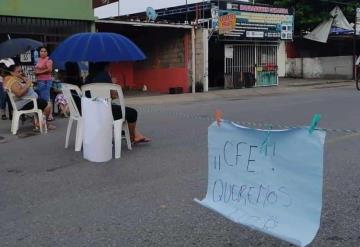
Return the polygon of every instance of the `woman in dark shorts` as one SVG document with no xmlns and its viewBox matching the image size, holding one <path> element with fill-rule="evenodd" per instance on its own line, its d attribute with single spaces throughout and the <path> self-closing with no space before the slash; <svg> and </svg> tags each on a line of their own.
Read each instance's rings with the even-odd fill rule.
<svg viewBox="0 0 360 247">
<path fill-rule="evenodd" d="M 16 106 L 18 110 L 26 110 L 33 109 L 34 105 L 32 100 L 23 97 L 33 97 L 37 98 L 37 104 L 39 109 L 41 109 L 46 117 L 47 118 L 51 112 L 51 107 L 47 101 L 38 98 L 38 96 L 33 89 L 33 83 L 23 75 L 23 72 L 20 65 L 15 64 L 7 68 L 6 75 L 4 79 L 4 88 L 8 90 L 13 93 L 16 97 L 14 98 Z M 48 129 L 55 129 L 55 126 L 48 124 Z"/>
<path fill-rule="evenodd" d="M 109 63 L 105 62 L 100 62 L 96 63 L 89 63 L 89 74 L 85 81 L 85 84 L 92 83 L 117 83 L 115 78 L 111 76 L 109 69 Z M 142 134 L 138 129 L 136 125 L 137 125 L 138 114 L 136 110 L 133 108 L 125 106 L 125 117 L 128 123 L 131 140 L 134 144 L 139 143 L 149 142 L 151 140 Z M 112 104 L 112 112 L 115 120 L 122 118 L 121 106 Z M 117 98 L 117 94 L 112 95 L 112 99 Z"/>
</svg>

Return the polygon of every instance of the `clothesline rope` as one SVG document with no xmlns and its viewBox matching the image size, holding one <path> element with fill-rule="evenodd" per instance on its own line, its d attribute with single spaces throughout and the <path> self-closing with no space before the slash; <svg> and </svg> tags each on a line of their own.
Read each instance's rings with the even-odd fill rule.
<svg viewBox="0 0 360 247">
<path fill-rule="evenodd" d="M 175 116 L 188 119 L 192 119 L 203 120 L 211 122 L 215 121 L 214 117 L 206 115 L 194 115 L 185 113 L 177 112 L 172 112 L 161 109 L 155 109 L 142 107 L 137 109 L 139 110 L 137 111 L 144 113 L 165 113 L 168 115 Z M 302 128 L 309 128 L 309 126 L 302 125 L 296 126 L 285 125 L 269 123 L 255 122 L 241 122 L 233 121 L 234 123 L 245 126 L 262 128 L 263 129 L 269 129 L 269 126 L 272 126 L 273 129 L 281 129 Z M 360 130 L 352 129 L 339 129 L 323 128 L 319 128 L 319 127 L 315 129 L 318 130 L 322 130 L 328 132 L 346 133 L 349 134 L 356 133 L 360 133 Z"/>
</svg>

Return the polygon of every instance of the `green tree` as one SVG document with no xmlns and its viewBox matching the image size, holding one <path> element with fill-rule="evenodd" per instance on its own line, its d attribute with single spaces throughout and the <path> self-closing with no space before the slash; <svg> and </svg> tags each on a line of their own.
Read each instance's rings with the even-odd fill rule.
<svg viewBox="0 0 360 247">
<path fill-rule="evenodd" d="M 360 3 L 359 0 L 256 0 L 255 3 L 261 3 L 271 5 L 278 7 L 283 7 L 291 9 L 295 14 L 295 33 L 301 33 L 306 31 L 310 31 L 323 21 L 329 18 L 329 13 L 335 6 L 339 6 L 350 23 L 355 21 L 355 14 L 356 7 L 360 7 Z"/>
</svg>

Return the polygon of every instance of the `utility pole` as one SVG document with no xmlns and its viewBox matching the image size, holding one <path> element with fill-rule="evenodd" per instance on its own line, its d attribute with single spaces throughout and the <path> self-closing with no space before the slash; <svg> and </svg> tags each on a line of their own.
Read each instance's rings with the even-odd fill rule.
<svg viewBox="0 0 360 247">
<path fill-rule="evenodd" d="M 120 0 L 118 2 L 118 18 L 120 15 Z"/>
<path fill-rule="evenodd" d="M 186 1 L 186 24 L 188 24 L 188 4 L 187 0 Z"/>
<path fill-rule="evenodd" d="M 205 16 L 204 12 L 205 14 L 204 4 L 204 0 L 202 0 L 202 19 L 206 19 L 205 18 L 204 14 Z"/>
<path fill-rule="evenodd" d="M 358 15 L 358 10 L 356 7 L 355 12 L 355 20 L 353 40 L 353 79 L 356 80 L 357 74 L 357 68 L 356 64 L 357 58 L 356 54 L 357 48 L 357 31 L 359 23 L 358 24 L 358 19 L 360 16 L 360 12 Z M 360 57 L 360 54 L 359 55 Z"/>
<path fill-rule="evenodd" d="M 356 80 L 356 9 L 355 12 L 355 23 L 354 27 L 353 42 L 353 79 Z"/>
</svg>

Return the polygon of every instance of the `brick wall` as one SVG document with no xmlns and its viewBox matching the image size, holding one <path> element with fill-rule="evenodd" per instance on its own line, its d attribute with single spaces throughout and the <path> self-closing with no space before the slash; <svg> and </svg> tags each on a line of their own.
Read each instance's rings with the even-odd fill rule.
<svg viewBox="0 0 360 247">
<path fill-rule="evenodd" d="M 142 30 L 141 35 L 136 36 L 136 43 L 142 50 L 147 57 L 145 60 L 129 64 L 123 63 L 117 63 L 112 67 L 113 73 L 116 77 L 121 85 L 125 85 L 132 89 L 141 89 L 146 85 L 147 90 L 155 92 L 168 93 L 170 87 L 182 87 L 184 92 L 188 92 L 191 80 L 191 40 L 190 29 L 179 29 L 153 28 Z"/>
<path fill-rule="evenodd" d="M 149 37 L 145 43 L 140 46 L 148 58 L 143 62 L 139 64 L 139 67 L 156 68 L 176 68 L 185 66 L 185 55 L 184 36 L 184 32 L 179 30 L 179 32 L 170 31 L 156 32 Z"/>
</svg>

